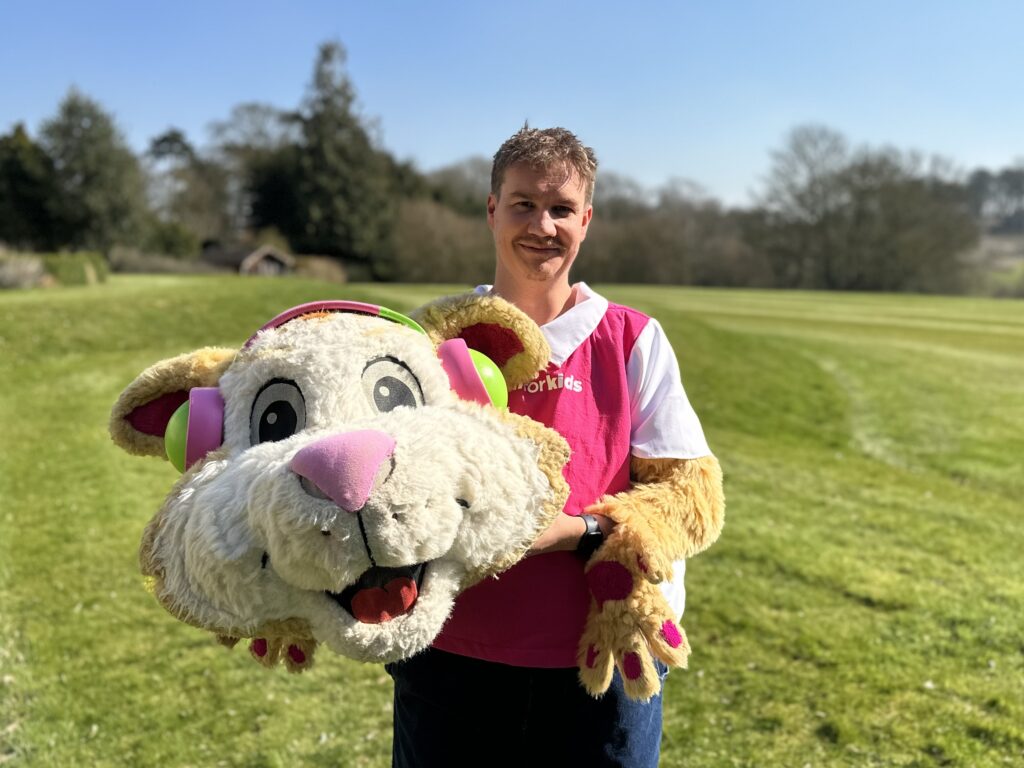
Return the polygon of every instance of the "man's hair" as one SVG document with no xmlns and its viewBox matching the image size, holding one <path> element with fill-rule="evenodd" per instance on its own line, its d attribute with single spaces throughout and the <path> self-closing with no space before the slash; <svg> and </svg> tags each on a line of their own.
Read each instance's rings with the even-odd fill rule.
<svg viewBox="0 0 1024 768">
<path fill-rule="evenodd" d="M 505 173 L 511 165 L 525 164 L 535 169 L 541 169 L 561 166 L 574 169 L 583 181 L 585 190 L 585 200 L 589 204 L 592 200 L 598 162 L 594 151 L 583 144 L 572 132 L 560 127 L 541 129 L 531 128 L 527 124 L 502 144 L 493 159 L 491 178 L 491 193 L 498 197 Z"/>
</svg>

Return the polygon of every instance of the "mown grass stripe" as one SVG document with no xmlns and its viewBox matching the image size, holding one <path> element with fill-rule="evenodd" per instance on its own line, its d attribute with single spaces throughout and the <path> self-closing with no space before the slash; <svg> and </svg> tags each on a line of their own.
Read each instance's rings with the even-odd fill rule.
<svg viewBox="0 0 1024 768">
<path fill-rule="evenodd" d="M 673 671 L 667 684 L 663 765 L 1007 765 L 1024 761 L 1024 650 L 1020 638 L 1024 575 L 1019 543 L 1024 537 L 1024 341 L 1021 303 L 935 297 L 759 292 L 600 285 L 609 297 L 655 313 L 674 343 L 688 392 L 725 470 L 729 509 L 723 538 L 687 567 L 688 607 L 683 623 L 694 648 L 690 671 Z M 175 478 L 167 464 L 125 456 L 110 445 L 104 424 L 113 398 L 139 370 L 160 358 L 205 345 L 239 345 L 262 323 L 288 306 L 325 297 L 361 300 L 405 311 L 458 286 L 328 285 L 298 280 L 117 276 L 103 287 L 0 294 L 0 762 L 16 766 L 319 765 L 385 766 L 390 762 L 390 681 L 379 666 L 355 664 L 321 651 L 315 671 L 301 676 L 269 673 L 164 614 L 142 587 L 135 560 L 140 531 Z"/>
</svg>

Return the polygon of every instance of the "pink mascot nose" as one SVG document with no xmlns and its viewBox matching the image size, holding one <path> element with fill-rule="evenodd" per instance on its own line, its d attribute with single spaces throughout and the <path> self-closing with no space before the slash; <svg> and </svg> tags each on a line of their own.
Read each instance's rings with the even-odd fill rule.
<svg viewBox="0 0 1024 768">
<path fill-rule="evenodd" d="M 289 465 L 291 470 L 312 483 L 339 506 L 349 512 L 356 512 L 364 506 L 373 489 L 374 483 L 382 465 L 393 456 L 396 443 L 390 435 L 374 430 L 362 430 L 332 435 L 302 448 L 293 458 Z"/>
</svg>

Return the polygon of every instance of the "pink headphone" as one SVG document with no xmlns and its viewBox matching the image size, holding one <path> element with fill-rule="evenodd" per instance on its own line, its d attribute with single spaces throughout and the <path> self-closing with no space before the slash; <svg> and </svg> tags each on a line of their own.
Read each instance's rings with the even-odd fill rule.
<svg viewBox="0 0 1024 768">
<path fill-rule="evenodd" d="M 164 436 L 166 453 L 173 465 L 183 472 L 223 443 L 224 402 L 218 387 L 196 387 L 189 391 L 187 400 L 175 412 L 167 424 Z M 451 388 L 461 399 L 506 409 L 508 396 L 505 381 L 497 365 L 477 350 L 469 349 L 461 338 L 443 341 L 436 352 L 448 377 Z M 384 307 L 359 302 L 335 300 L 306 303 L 292 308 L 273 318 L 249 338 L 243 348 L 249 347 L 261 331 L 277 328 L 296 318 L 316 312 L 346 312 L 384 318 L 425 334 L 425 330 L 411 318 Z"/>
</svg>

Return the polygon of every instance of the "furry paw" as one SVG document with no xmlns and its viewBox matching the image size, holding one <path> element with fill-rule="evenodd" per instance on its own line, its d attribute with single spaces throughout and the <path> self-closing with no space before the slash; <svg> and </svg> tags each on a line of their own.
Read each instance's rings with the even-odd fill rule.
<svg viewBox="0 0 1024 768">
<path fill-rule="evenodd" d="M 290 672 L 300 672 L 309 668 L 312 664 L 317 641 L 307 638 L 274 637 L 270 638 L 258 637 L 251 640 L 249 646 L 250 653 L 254 660 L 266 667 L 273 667 L 282 661 Z"/>
<path fill-rule="evenodd" d="M 586 576 L 592 595 L 591 607 L 578 652 L 578 661 L 581 682 L 591 695 L 599 696 L 605 692 L 610 684 L 615 666 L 619 669 L 627 696 L 633 699 L 647 700 L 660 691 L 660 683 L 653 661 L 656 657 L 669 666 L 685 667 L 690 650 L 684 631 L 676 622 L 668 605 L 658 586 L 647 580 L 637 568 L 633 569 L 609 557 L 603 546 L 587 566 Z"/>
</svg>

